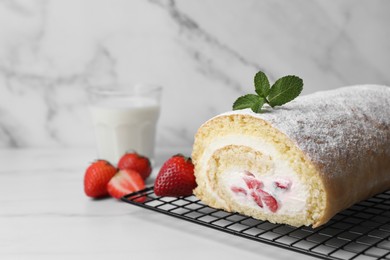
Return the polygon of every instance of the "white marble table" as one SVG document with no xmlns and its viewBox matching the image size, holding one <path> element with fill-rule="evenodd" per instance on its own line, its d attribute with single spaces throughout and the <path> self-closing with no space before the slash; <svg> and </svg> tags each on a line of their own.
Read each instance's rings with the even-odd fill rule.
<svg viewBox="0 0 390 260">
<path fill-rule="evenodd" d="M 130 205 L 113 199 L 93 200 L 86 197 L 83 192 L 83 177 L 85 169 L 94 158 L 94 150 L 46 149 L 16 149 L 12 150 L 0 150 L 0 259 L 187 259 L 288 259 L 314 259 L 304 255 L 224 233 Z M 157 166 L 171 154 L 180 150 L 159 150 L 156 158 Z M 156 173 L 154 171 L 149 184 L 153 182 Z"/>
</svg>

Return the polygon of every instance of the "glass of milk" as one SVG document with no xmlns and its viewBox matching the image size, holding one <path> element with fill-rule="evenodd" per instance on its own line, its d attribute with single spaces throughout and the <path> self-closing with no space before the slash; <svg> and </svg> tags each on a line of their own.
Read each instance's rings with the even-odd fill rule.
<svg viewBox="0 0 390 260">
<path fill-rule="evenodd" d="M 121 156 L 129 151 L 134 151 L 153 160 L 155 143 L 156 127 L 160 110 L 160 99 L 162 87 L 154 85 L 141 84 L 133 86 L 117 86 L 97 87 L 89 89 L 89 106 L 94 125 L 97 145 L 97 150 L 99 159 L 106 159 L 114 165 L 116 165 Z"/>
</svg>

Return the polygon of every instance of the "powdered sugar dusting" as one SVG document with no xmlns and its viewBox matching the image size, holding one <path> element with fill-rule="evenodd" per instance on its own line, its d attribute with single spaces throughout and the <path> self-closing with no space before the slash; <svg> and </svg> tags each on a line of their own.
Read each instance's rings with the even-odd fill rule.
<svg viewBox="0 0 390 260">
<path fill-rule="evenodd" d="M 299 97 L 293 101 L 280 107 L 268 108 L 261 114 L 254 113 L 249 109 L 229 112 L 221 115 L 236 114 L 242 114 L 249 115 L 263 119 L 288 136 L 319 168 L 322 173 L 334 177 L 340 176 L 342 172 L 357 169 L 365 162 L 364 158 L 369 154 L 375 154 L 390 159 L 390 87 L 375 85 L 361 85 L 341 88 L 335 90 L 319 92 L 310 95 Z"/>
</svg>

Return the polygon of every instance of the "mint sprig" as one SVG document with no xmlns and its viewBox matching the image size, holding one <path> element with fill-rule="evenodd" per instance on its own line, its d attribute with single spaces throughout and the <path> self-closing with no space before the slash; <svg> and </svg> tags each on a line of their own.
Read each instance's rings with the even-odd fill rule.
<svg viewBox="0 0 390 260">
<path fill-rule="evenodd" d="M 263 72 L 260 71 L 255 75 L 254 80 L 255 90 L 256 94 L 248 94 L 240 97 L 234 102 L 233 106 L 233 110 L 238 110 L 242 109 L 251 108 L 253 112 L 260 113 L 263 106 L 266 102 L 270 107 L 280 106 L 289 102 L 296 98 L 302 91 L 303 87 L 303 83 L 302 79 L 296 76 L 292 75 L 285 76 L 279 79 L 271 86 L 267 77 Z"/>
</svg>

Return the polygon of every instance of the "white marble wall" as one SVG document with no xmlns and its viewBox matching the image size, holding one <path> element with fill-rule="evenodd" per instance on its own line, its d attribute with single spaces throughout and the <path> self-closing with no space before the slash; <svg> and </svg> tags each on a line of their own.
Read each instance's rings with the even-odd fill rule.
<svg viewBox="0 0 390 260">
<path fill-rule="evenodd" d="M 92 125 L 86 107 L 86 88 L 99 83 L 118 82 L 154 82 L 165 86 L 157 139 L 159 146 L 191 146 L 195 130 L 203 121 L 217 113 L 228 110 L 237 96 L 252 90 L 252 77 L 259 68 L 268 73 L 272 80 L 287 74 L 301 75 L 305 83 L 304 93 L 358 83 L 374 83 L 390 85 L 390 1 L 386 0 L 212 0 L 0 0 L 0 147 L 84 147 L 93 145 Z"/>
</svg>

